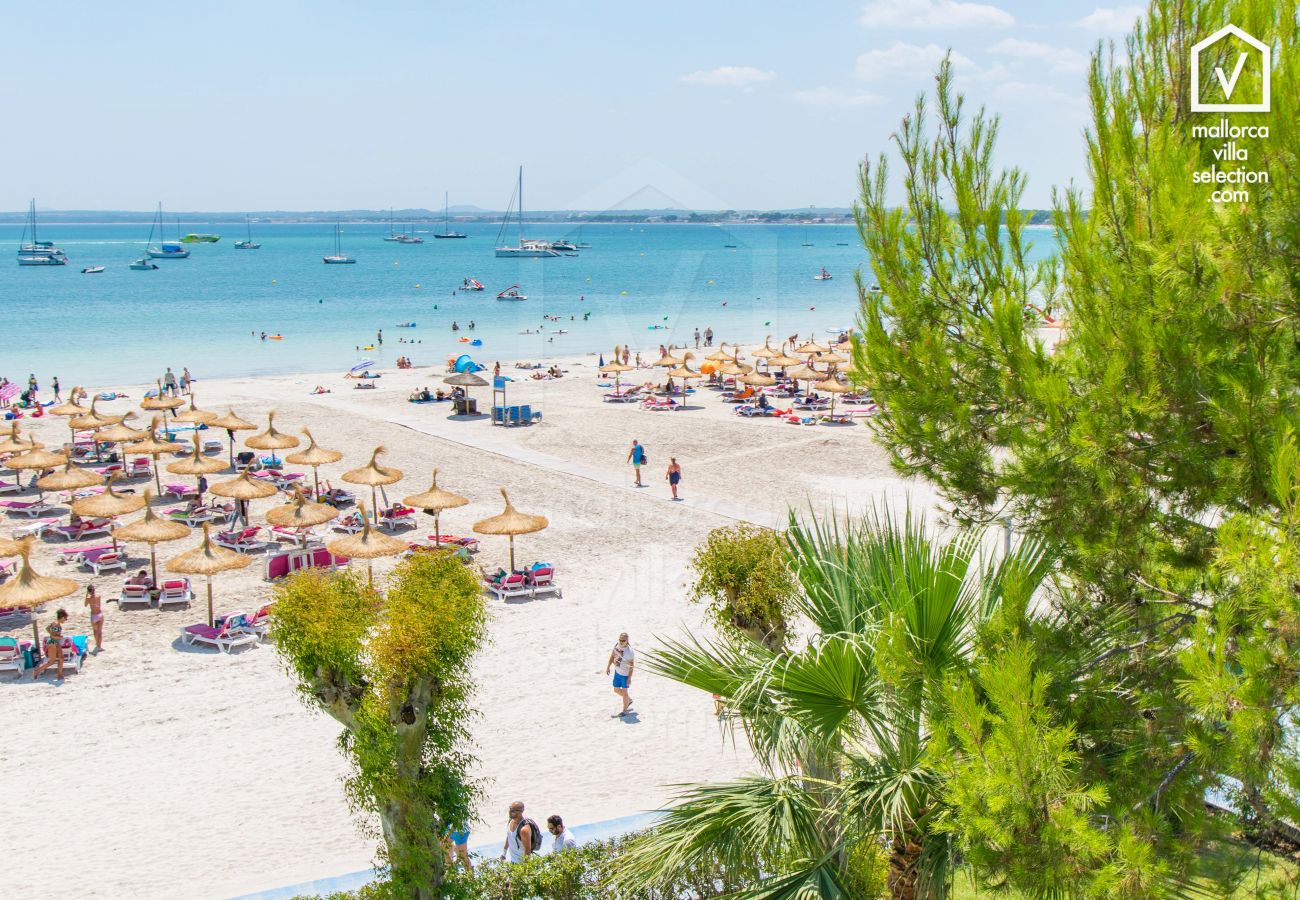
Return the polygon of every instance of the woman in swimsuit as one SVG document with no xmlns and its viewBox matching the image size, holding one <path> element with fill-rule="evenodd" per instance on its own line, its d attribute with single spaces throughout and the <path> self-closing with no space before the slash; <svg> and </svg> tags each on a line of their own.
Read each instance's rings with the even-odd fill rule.
<svg viewBox="0 0 1300 900">
<path fill-rule="evenodd" d="M 57 676 L 60 682 L 63 678 L 63 623 L 68 619 L 68 613 L 63 609 L 58 609 L 55 620 L 47 626 L 47 637 L 45 643 L 46 658 L 42 663 L 33 669 L 33 680 L 39 678 L 41 674 L 53 664 L 57 664 Z"/>
<path fill-rule="evenodd" d="M 680 466 L 674 457 L 670 457 L 670 463 L 667 469 L 666 478 L 669 483 L 673 500 L 679 500 L 678 493 L 678 486 L 681 480 L 682 475 L 682 471 Z"/>
<path fill-rule="evenodd" d="M 87 585 L 84 603 L 90 610 L 90 616 L 95 642 L 94 652 L 98 654 L 102 649 L 104 614 L 102 608 L 102 599 L 97 593 L 94 585 Z"/>
</svg>

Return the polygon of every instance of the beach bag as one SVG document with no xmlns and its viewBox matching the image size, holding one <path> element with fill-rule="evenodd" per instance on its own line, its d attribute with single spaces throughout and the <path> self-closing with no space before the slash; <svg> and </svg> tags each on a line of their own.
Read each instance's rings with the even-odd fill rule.
<svg viewBox="0 0 1300 900">
<path fill-rule="evenodd" d="M 542 834 L 536 822 L 529 818 L 522 818 L 518 827 L 521 829 L 526 825 L 530 827 L 531 845 L 532 843 L 531 852 L 535 853 L 540 851 L 542 846 Z"/>
</svg>

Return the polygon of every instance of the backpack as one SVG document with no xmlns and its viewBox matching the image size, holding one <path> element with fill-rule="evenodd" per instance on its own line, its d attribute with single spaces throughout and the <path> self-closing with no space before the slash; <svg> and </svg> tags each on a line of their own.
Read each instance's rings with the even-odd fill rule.
<svg viewBox="0 0 1300 900">
<path fill-rule="evenodd" d="M 516 834 L 526 825 L 530 828 L 531 844 L 531 852 L 535 853 L 540 851 L 542 846 L 542 834 L 536 822 L 529 818 L 521 818 Z M 522 845 L 522 838 L 520 842 Z"/>
</svg>

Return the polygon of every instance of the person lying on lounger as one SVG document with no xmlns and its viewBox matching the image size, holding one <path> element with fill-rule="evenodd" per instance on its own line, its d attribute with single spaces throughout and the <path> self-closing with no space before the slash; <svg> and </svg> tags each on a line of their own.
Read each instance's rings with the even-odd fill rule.
<svg viewBox="0 0 1300 900">
<path fill-rule="evenodd" d="M 127 580 L 126 584 L 134 586 L 140 586 L 148 589 L 152 589 L 153 583 L 150 577 L 147 569 L 141 569 L 138 573 L 132 576 Z"/>
</svg>

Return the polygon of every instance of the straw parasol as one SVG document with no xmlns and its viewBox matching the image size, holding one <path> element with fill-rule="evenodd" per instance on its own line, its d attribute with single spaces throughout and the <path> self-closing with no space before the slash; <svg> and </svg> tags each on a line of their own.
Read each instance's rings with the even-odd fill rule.
<svg viewBox="0 0 1300 900">
<path fill-rule="evenodd" d="M 121 423 L 125 419 L 125 415 L 112 415 L 99 413 L 96 409 L 97 397 L 91 399 L 90 407 L 85 413 L 70 420 L 70 426 L 77 430 L 92 430 Z"/>
<path fill-rule="evenodd" d="M 158 457 L 164 453 L 180 450 L 183 446 L 175 442 L 158 440 L 155 435 L 160 427 L 160 418 L 156 415 L 152 421 L 151 427 L 144 439 L 123 446 L 122 451 L 124 455 L 129 454 L 146 455 L 151 457 L 157 491 L 161 493 L 160 480 L 157 463 Z"/>
<path fill-rule="evenodd" d="M 209 423 L 218 418 L 217 414 L 209 411 L 196 408 L 194 395 L 191 393 L 189 401 L 189 408 L 173 417 L 173 421 L 196 424 L 202 424 Z"/>
<path fill-rule="evenodd" d="M 403 475 L 401 471 L 394 468 L 386 468 L 377 464 L 377 457 L 387 451 L 383 446 L 378 446 L 373 452 L 367 465 L 347 472 L 343 474 L 342 480 L 348 483 L 364 485 L 369 485 L 372 490 L 372 508 L 377 520 L 378 514 L 378 507 L 376 503 L 376 488 L 395 483 L 401 479 Z"/>
<path fill-rule="evenodd" d="M 745 363 L 740 363 L 737 356 L 731 356 L 727 361 L 720 364 L 718 370 L 721 374 L 735 376 L 747 374 L 753 371 L 753 367 Z"/>
<path fill-rule="evenodd" d="M 824 373 L 819 372 L 812 368 L 806 365 L 802 365 L 793 369 L 786 373 L 787 377 L 799 381 L 807 381 L 811 382 L 816 381 L 824 377 Z"/>
<path fill-rule="evenodd" d="M 600 367 L 598 371 L 602 374 L 606 375 L 611 374 L 615 374 L 615 392 L 617 393 L 619 389 L 621 373 L 634 370 L 633 366 L 622 363 L 621 358 L 622 347 L 616 345 L 612 361 Z"/>
<path fill-rule="evenodd" d="M 719 345 L 719 349 L 705 358 L 708 361 L 716 363 L 723 363 L 734 359 L 734 347 L 732 353 L 728 353 L 725 348 L 725 342 Z"/>
<path fill-rule="evenodd" d="M 683 363 L 683 357 L 673 356 L 674 347 L 669 346 L 661 358 L 652 364 L 657 367 L 674 367 Z"/>
<path fill-rule="evenodd" d="M 759 349 L 752 351 L 751 355 L 755 358 L 760 359 L 769 359 L 781 354 L 777 351 L 770 347 L 771 336 L 770 335 L 765 338 L 765 344 Z"/>
<path fill-rule="evenodd" d="M 847 358 L 841 355 L 828 351 L 816 354 L 813 358 L 815 362 L 835 366 L 847 362 Z"/>
<path fill-rule="evenodd" d="M 56 491 L 63 490 L 74 491 L 82 488 L 104 484 L 104 477 L 88 469 L 73 468 L 72 463 L 69 459 L 64 465 L 63 469 L 37 479 L 37 484 L 40 489 Z"/>
<path fill-rule="evenodd" d="M 832 345 L 832 349 L 843 352 L 850 352 L 853 348 L 853 344 L 852 337 L 846 340 Z"/>
<path fill-rule="evenodd" d="M 271 450 L 273 460 L 275 451 L 297 447 L 300 443 L 299 439 L 291 435 L 280 432 L 275 429 L 273 423 L 275 411 L 268 412 L 266 430 L 245 440 L 245 446 L 257 450 Z"/>
<path fill-rule="evenodd" d="M 148 495 L 141 496 L 128 494 L 118 494 L 113 489 L 112 482 L 118 477 L 114 475 L 108 479 L 107 489 L 104 493 L 75 500 L 71 505 L 72 511 L 85 518 L 111 518 L 137 511 L 145 507 L 148 502 Z M 116 541 L 114 537 L 114 546 L 116 549 Z"/>
<path fill-rule="evenodd" d="M 82 388 L 78 386 L 74 386 L 67 401 L 44 410 L 46 415 L 63 416 L 69 417 L 69 427 L 74 444 L 76 428 L 71 422 L 72 418 L 79 417 L 86 412 L 86 408 L 76 402 Z"/>
<path fill-rule="evenodd" d="M 366 559 L 368 567 L 368 583 L 373 585 L 373 559 L 388 556 L 393 556 L 405 552 L 410 548 L 406 541 L 372 530 L 363 501 L 357 505 L 362 517 L 363 528 L 362 532 L 344 537 L 329 543 L 327 547 L 333 555 L 348 558 Z"/>
<path fill-rule="evenodd" d="M 318 466 L 333 463 L 342 459 L 343 453 L 319 447 L 309 429 L 303 427 L 302 432 L 307 438 L 309 443 L 307 449 L 285 456 L 286 461 L 295 465 L 307 465 L 313 469 L 314 485 L 314 497 L 319 497 L 319 479 Z"/>
<path fill-rule="evenodd" d="M 434 468 L 431 487 L 426 491 L 403 498 L 403 503 L 414 508 L 420 508 L 435 518 L 435 547 L 440 546 L 440 527 L 439 518 L 441 510 L 460 507 L 468 504 L 468 499 L 460 495 L 439 488 L 437 482 L 438 470 Z"/>
<path fill-rule="evenodd" d="M 755 372 L 740 376 L 737 380 L 744 384 L 756 387 L 765 387 L 775 384 L 775 378 L 769 374 Z"/>
<path fill-rule="evenodd" d="M 237 500 L 241 506 L 253 500 L 268 497 L 278 493 L 278 489 L 272 484 L 252 479 L 248 472 L 244 472 L 235 477 L 224 481 L 214 483 L 209 486 L 209 492 L 218 496 L 228 497 Z M 241 517 L 247 522 L 249 518 L 245 515 Z"/>
<path fill-rule="evenodd" d="M 0 557 L 5 557 L 19 555 L 21 546 L 20 542 L 18 541 L 0 537 Z"/>
<path fill-rule="evenodd" d="M 828 347 L 817 343 L 814 341 L 810 340 L 796 348 L 794 352 L 803 355 L 825 352 L 829 349 Z"/>
<path fill-rule="evenodd" d="M 690 352 L 684 353 L 680 364 L 670 369 L 667 373 L 670 381 L 670 389 L 671 387 L 671 379 L 676 378 L 682 379 L 683 383 L 683 399 L 687 388 L 686 382 L 690 379 L 696 379 L 701 377 L 701 373 L 695 370 L 690 369 L 688 362 L 694 355 Z"/>
<path fill-rule="evenodd" d="M 328 505 L 308 501 L 299 487 L 295 486 L 293 498 L 290 503 L 270 509 L 265 516 L 266 520 L 273 525 L 298 529 L 303 542 L 306 547 L 306 529 L 330 521 L 339 515 L 339 509 Z"/>
<path fill-rule="evenodd" d="M 829 414 L 832 419 L 834 418 L 835 399 L 835 395 L 849 392 L 851 388 L 845 384 L 839 381 L 833 371 L 827 378 L 814 384 L 813 386 L 815 390 L 831 394 L 831 406 Z"/>
<path fill-rule="evenodd" d="M 162 386 L 162 380 L 157 380 L 157 396 L 143 398 L 140 404 L 140 408 L 150 411 L 160 411 L 173 410 L 184 405 L 185 401 L 179 397 L 170 397 L 165 395 Z"/>
<path fill-rule="evenodd" d="M 92 436 L 96 443 L 125 443 L 139 441 L 147 437 L 149 433 L 147 429 L 135 429 L 126 424 L 126 420 L 135 417 L 135 412 L 127 412 L 116 424 L 104 426 L 93 432 Z"/>
<path fill-rule="evenodd" d="M 207 581 L 208 623 L 210 627 L 214 625 L 214 611 L 212 587 L 212 575 L 249 566 L 252 561 L 250 557 L 213 544 L 210 538 L 208 522 L 203 524 L 203 539 L 198 546 L 167 562 L 164 568 L 170 572 L 186 575 L 204 575 Z"/>
<path fill-rule="evenodd" d="M 0 586 L 0 607 L 35 609 L 44 603 L 70 595 L 79 589 L 79 584 L 71 579 L 40 575 L 32 569 L 29 557 L 35 538 L 29 537 L 18 542 L 18 552 L 22 558 L 22 566 L 17 575 Z M 33 616 L 32 627 L 35 646 L 40 647 L 39 633 L 36 620 Z"/>
<path fill-rule="evenodd" d="M 501 492 L 506 506 L 502 513 L 475 523 L 472 527 L 476 533 L 492 535 L 508 535 L 510 547 L 510 570 L 514 571 L 514 536 L 522 534 L 532 533 L 545 529 L 549 523 L 546 517 L 522 513 L 515 509 L 510 502 L 506 491 L 502 487 Z"/>
<path fill-rule="evenodd" d="M 196 480 L 202 476 L 224 471 L 227 466 L 218 459 L 206 457 L 201 454 L 201 445 L 199 437 L 196 432 L 192 437 L 193 443 L 193 453 L 180 460 L 168 464 L 166 468 L 170 473 L 181 475 L 190 475 L 195 476 Z"/>
<path fill-rule="evenodd" d="M 228 431 L 229 440 L 230 463 L 233 468 L 234 458 L 233 450 L 234 442 L 234 432 L 242 430 L 256 430 L 256 426 L 252 423 L 245 420 L 236 415 L 233 408 L 229 407 L 226 415 L 212 420 L 207 423 L 210 428 L 222 428 Z"/>
<path fill-rule="evenodd" d="M 5 464 L 14 471 L 27 470 L 44 470 L 66 465 L 68 461 L 68 457 L 61 454 L 52 453 L 41 448 L 33 441 L 26 445 L 27 451 L 10 457 Z M 43 498 L 43 489 L 40 494 Z"/>
<path fill-rule="evenodd" d="M 112 530 L 113 539 L 131 542 L 144 542 L 150 544 L 150 557 L 153 582 L 157 584 L 156 544 L 181 539 L 190 534 L 190 527 L 182 523 L 158 518 L 149 504 L 153 494 L 146 489 L 144 494 L 145 504 L 145 514 L 142 518 Z"/>
<path fill-rule="evenodd" d="M 782 344 L 782 350 L 777 355 L 767 358 L 767 367 L 769 371 L 774 367 L 782 369 L 798 365 L 803 361 L 799 358 L 785 355 L 785 344 Z"/>
<path fill-rule="evenodd" d="M 18 421 L 11 421 L 9 437 L 0 443 L 0 453 L 21 453 L 33 449 L 40 449 L 44 447 L 43 443 L 37 442 L 30 437 L 25 440 L 20 437 Z"/>
</svg>

